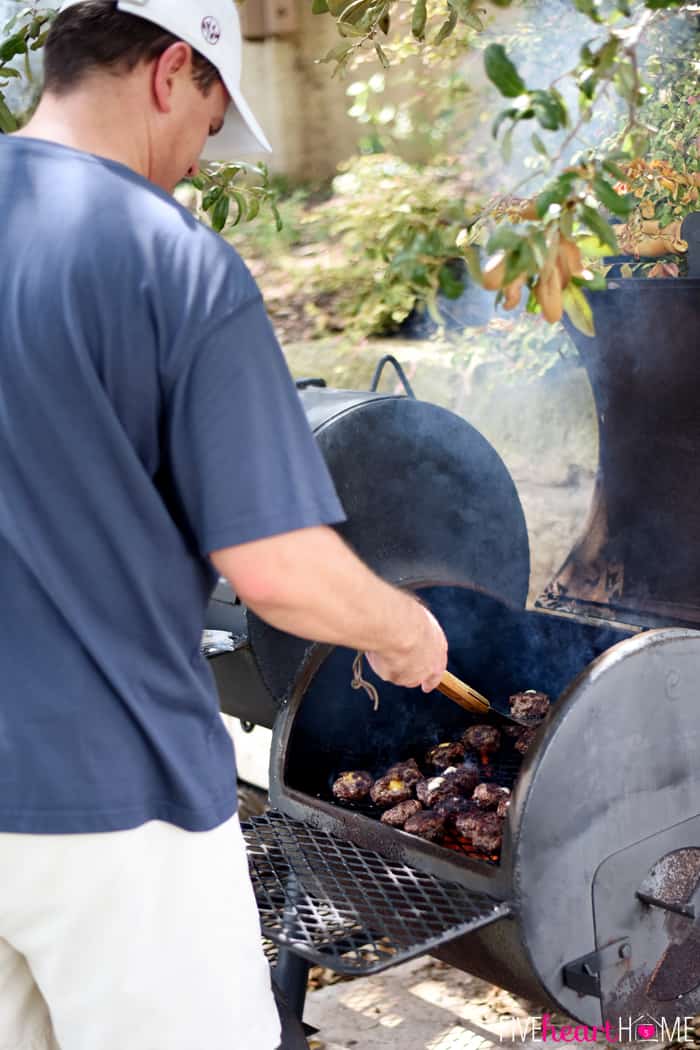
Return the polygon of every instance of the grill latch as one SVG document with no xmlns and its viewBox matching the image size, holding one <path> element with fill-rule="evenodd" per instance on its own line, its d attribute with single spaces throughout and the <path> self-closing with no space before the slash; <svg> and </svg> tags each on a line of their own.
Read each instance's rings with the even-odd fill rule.
<svg viewBox="0 0 700 1050">
<path fill-rule="evenodd" d="M 612 943 L 599 950 L 587 954 L 566 964 L 563 969 L 564 984 L 568 987 L 582 995 L 600 997 L 601 992 L 600 977 L 602 970 L 628 959 L 631 954 L 631 945 L 628 939 L 624 938 Z"/>
</svg>

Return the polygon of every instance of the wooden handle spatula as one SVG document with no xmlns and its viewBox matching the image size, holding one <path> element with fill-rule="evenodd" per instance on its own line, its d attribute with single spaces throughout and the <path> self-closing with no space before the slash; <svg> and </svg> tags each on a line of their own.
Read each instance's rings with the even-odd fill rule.
<svg viewBox="0 0 700 1050">
<path fill-rule="evenodd" d="M 491 712 L 491 706 L 488 700 L 482 695 L 448 671 L 445 671 L 437 688 L 443 694 L 463 708 L 472 712 L 485 714 Z"/>
<path fill-rule="evenodd" d="M 536 724 L 531 720 L 516 718 L 512 714 L 493 708 L 488 699 L 450 672 L 445 671 L 437 688 L 441 693 L 466 710 L 481 714 L 493 714 L 506 721 L 529 728 Z"/>
</svg>

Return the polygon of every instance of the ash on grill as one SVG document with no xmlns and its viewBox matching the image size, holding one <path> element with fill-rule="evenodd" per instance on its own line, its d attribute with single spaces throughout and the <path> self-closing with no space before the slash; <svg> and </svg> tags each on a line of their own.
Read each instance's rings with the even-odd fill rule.
<svg viewBox="0 0 700 1050">
<path fill-rule="evenodd" d="M 375 779 L 365 770 L 342 771 L 335 779 L 331 791 L 337 802 L 379 819 L 384 824 L 435 842 L 479 860 L 495 863 L 499 860 L 504 823 L 521 760 L 533 738 L 536 724 L 545 718 L 550 706 L 547 694 L 531 690 L 511 695 L 509 703 L 512 714 L 532 719 L 533 727 L 506 726 L 504 731 L 490 724 L 470 725 L 460 740 L 444 742 L 429 748 L 420 766 L 414 756 L 397 762 Z"/>
</svg>

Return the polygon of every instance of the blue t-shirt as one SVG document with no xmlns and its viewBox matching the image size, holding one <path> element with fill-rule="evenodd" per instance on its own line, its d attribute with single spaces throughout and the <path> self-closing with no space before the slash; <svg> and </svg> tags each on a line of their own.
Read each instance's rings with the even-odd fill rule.
<svg viewBox="0 0 700 1050">
<path fill-rule="evenodd" d="M 207 556 L 211 551 L 309 526 L 342 521 L 343 513 L 253 280 L 235 251 L 168 196 L 120 164 L 47 142 L 0 136 L 0 249 L 3 260 L 0 299 L 0 831 L 35 833 L 97 832 L 130 828 L 157 818 L 194 831 L 213 828 L 236 812 L 233 746 L 221 720 L 213 678 L 199 650 L 206 606 L 217 577 Z"/>
</svg>

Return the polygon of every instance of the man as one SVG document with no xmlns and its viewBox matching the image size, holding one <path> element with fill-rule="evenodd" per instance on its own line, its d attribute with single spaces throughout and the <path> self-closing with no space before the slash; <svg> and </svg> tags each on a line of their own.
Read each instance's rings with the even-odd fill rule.
<svg viewBox="0 0 700 1050">
<path fill-rule="evenodd" d="M 366 650 L 378 675 L 399 684 L 433 690 L 446 664 L 446 638 L 421 604 L 373 576 L 328 526 L 344 518 L 252 279 L 234 251 L 168 196 L 179 181 L 195 172 L 209 136 L 221 131 L 223 157 L 268 143 L 239 90 L 241 40 L 232 0 L 72 0 L 57 18 L 45 47 L 45 91 L 35 116 L 19 134 L 0 140 L 3 276 L 0 286 L 0 464 L 0 664 L 0 1048 L 10 1050 L 273 1050 L 281 1040 L 236 811 L 234 758 L 199 642 L 207 600 L 218 573 L 227 577 L 244 602 L 274 625 L 298 635 Z"/>
</svg>

